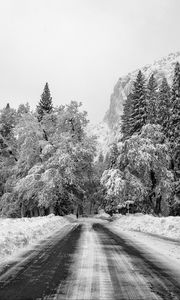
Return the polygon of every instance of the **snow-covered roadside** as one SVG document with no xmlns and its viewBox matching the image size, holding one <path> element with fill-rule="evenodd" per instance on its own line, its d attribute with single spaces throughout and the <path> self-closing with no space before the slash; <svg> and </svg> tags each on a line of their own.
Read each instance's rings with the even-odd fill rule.
<svg viewBox="0 0 180 300">
<path fill-rule="evenodd" d="M 130 215 L 115 215 L 116 219 L 112 222 L 112 226 L 118 227 L 119 229 L 124 230 L 136 231 L 153 234 L 159 235 L 170 238 L 179 240 L 180 242 L 180 217 L 171 217 L 173 216 L 165 217 L 155 217 L 151 215 L 136 214 Z"/>
<path fill-rule="evenodd" d="M 14 219 L 6 218 L 0 218 L 0 263 L 9 258 L 20 250 L 25 249 L 30 245 L 32 245 L 48 237 L 54 233 L 59 230 L 65 225 L 70 223 L 69 219 L 59 216 L 50 215 L 45 217 L 21 218 Z"/>
<path fill-rule="evenodd" d="M 93 217 L 97 219 L 108 220 L 112 219 L 111 218 L 111 216 L 103 211 L 102 209 L 98 214 L 94 215 Z"/>
<path fill-rule="evenodd" d="M 117 219 L 109 224 L 109 228 L 117 233 L 124 234 L 131 240 L 140 246 L 145 247 L 149 250 L 148 251 L 156 253 L 160 257 L 167 261 L 167 257 L 169 262 L 169 263 L 174 265 L 180 267 L 180 217 L 164 217 L 160 218 L 147 215 L 135 214 L 137 215 L 121 216 L 115 218 Z"/>
</svg>

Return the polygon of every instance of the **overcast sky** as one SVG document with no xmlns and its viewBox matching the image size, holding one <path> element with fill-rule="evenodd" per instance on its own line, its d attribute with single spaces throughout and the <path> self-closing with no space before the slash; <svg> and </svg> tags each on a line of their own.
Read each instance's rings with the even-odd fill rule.
<svg viewBox="0 0 180 300">
<path fill-rule="evenodd" d="M 180 0 L 48 0 L 0 0 L 0 108 L 5 106 L 8 101 L 12 107 L 16 107 L 21 103 L 29 102 L 33 110 L 39 100 L 46 82 L 48 81 L 55 106 L 56 105 L 67 103 L 73 100 L 82 101 L 91 121 L 97 122 L 102 119 L 109 105 L 110 95 L 118 78 L 128 72 L 145 65 L 172 52 L 180 50 Z"/>
</svg>

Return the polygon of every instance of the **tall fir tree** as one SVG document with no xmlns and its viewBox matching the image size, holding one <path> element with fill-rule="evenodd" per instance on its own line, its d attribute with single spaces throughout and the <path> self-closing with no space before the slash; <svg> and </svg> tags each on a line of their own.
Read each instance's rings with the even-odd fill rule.
<svg viewBox="0 0 180 300">
<path fill-rule="evenodd" d="M 52 103 L 52 99 L 48 84 L 49 83 L 46 83 L 44 89 L 43 93 L 42 93 L 40 101 L 38 105 L 37 106 L 38 120 L 41 121 L 45 113 L 49 113 L 51 112 L 53 107 Z"/>
<path fill-rule="evenodd" d="M 17 117 L 16 110 L 11 108 L 8 102 L 6 106 L 4 109 L 0 111 L 0 133 L 4 138 L 9 139 L 13 134 L 13 130 L 17 121 L 16 118 Z"/>
<path fill-rule="evenodd" d="M 157 97 L 158 93 L 157 92 L 157 88 L 158 88 L 156 80 L 153 74 L 152 74 L 149 79 L 147 87 L 147 98 L 146 96 L 147 102 L 147 107 L 148 117 L 147 119 L 148 123 L 154 124 L 156 123 L 157 115 L 157 107 L 156 109 L 157 103 Z"/>
<path fill-rule="evenodd" d="M 174 74 L 171 92 L 171 108 L 169 121 L 169 125 L 168 134 L 171 145 L 174 170 L 175 182 L 175 190 L 176 200 L 177 198 L 179 202 L 180 200 L 180 65 L 178 61 L 175 66 Z"/>
<path fill-rule="evenodd" d="M 159 90 L 157 100 L 157 108 L 156 123 L 162 126 L 164 135 L 167 135 L 168 129 L 169 120 L 170 114 L 170 88 L 168 84 L 167 79 L 164 77 L 162 80 Z"/>
<path fill-rule="evenodd" d="M 131 95 L 131 111 L 129 115 L 128 128 L 131 137 L 134 133 L 140 133 L 142 127 L 146 124 L 147 118 L 146 96 L 145 79 L 143 73 L 139 70 L 136 80 L 134 81 L 132 90 Z"/>
<path fill-rule="evenodd" d="M 15 109 L 12 109 L 8 103 L 4 109 L 0 111 L 0 156 L 10 157 L 14 156 L 13 157 L 16 161 L 16 139 L 14 135 L 14 129 L 17 122 L 17 114 Z"/>
<path fill-rule="evenodd" d="M 123 114 L 121 118 L 121 132 L 123 136 L 122 139 L 123 141 L 130 137 L 130 118 L 132 106 L 132 96 L 130 93 L 127 97 L 127 99 L 124 104 L 123 107 Z"/>
<path fill-rule="evenodd" d="M 117 158 L 119 154 L 118 147 L 116 143 L 115 142 L 111 145 L 110 149 L 109 164 L 109 168 L 113 168 L 115 167 L 117 162 Z"/>
<path fill-rule="evenodd" d="M 171 104 L 171 110 L 169 122 L 169 128 L 168 132 L 169 138 L 171 143 L 174 144 L 180 143 L 180 65 L 178 61 L 175 66 L 174 74 L 171 92 L 171 101 L 170 106 Z"/>
</svg>

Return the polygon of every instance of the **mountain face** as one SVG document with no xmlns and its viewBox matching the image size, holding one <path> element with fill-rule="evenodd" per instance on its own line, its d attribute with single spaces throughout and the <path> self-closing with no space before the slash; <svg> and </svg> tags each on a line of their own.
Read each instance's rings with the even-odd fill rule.
<svg viewBox="0 0 180 300">
<path fill-rule="evenodd" d="M 100 153 L 106 154 L 109 150 L 109 146 L 114 142 L 118 143 L 121 136 L 120 127 L 121 120 L 121 116 L 123 113 L 123 105 L 127 98 L 127 96 L 130 92 L 132 87 L 133 82 L 135 79 L 139 70 L 136 70 L 122 77 L 120 77 L 114 88 L 113 92 L 110 99 L 110 104 L 109 108 L 104 117 L 103 121 L 96 125 L 88 127 L 88 133 L 91 135 L 96 135 L 98 144 L 97 151 L 97 158 Z M 152 73 L 153 73 L 159 85 L 164 75 L 171 85 L 174 72 L 174 68 L 177 61 L 180 61 L 180 52 L 170 54 L 166 57 L 156 61 L 152 64 L 147 65 L 141 69 L 147 81 Z"/>
<path fill-rule="evenodd" d="M 132 84 L 136 77 L 139 70 L 136 70 L 122 77 L 120 77 L 114 88 L 113 92 L 110 99 L 110 105 L 108 110 L 106 113 L 103 121 L 108 125 L 111 130 L 115 129 L 121 120 L 121 116 L 123 112 L 123 105 L 127 98 L 127 96 L 130 92 Z M 170 54 L 166 57 L 156 61 L 152 64 L 147 65 L 141 69 L 147 81 L 152 73 L 153 73 L 156 79 L 160 84 L 163 76 L 165 76 L 171 85 L 174 69 L 175 64 L 178 60 L 180 63 L 180 52 Z"/>
</svg>

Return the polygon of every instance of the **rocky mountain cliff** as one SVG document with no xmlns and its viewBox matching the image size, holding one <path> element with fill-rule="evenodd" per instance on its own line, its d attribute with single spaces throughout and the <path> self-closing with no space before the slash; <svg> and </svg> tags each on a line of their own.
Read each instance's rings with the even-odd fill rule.
<svg viewBox="0 0 180 300">
<path fill-rule="evenodd" d="M 121 135 L 120 130 L 121 116 L 123 112 L 123 104 L 126 100 L 127 96 L 131 90 L 132 84 L 136 77 L 139 70 L 138 69 L 122 77 L 120 77 L 114 88 L 113 92 L 110 99 L 110 105 L 108 110 L 105 115 L 104 120 L 98 124 L 94 126 L 90 126 L 88 129 L 89 133 L 97 136 L 98 145 L 97 150 L 97 158 L 101 151 L 105 156 L 109 149 L 109 145 L 113 143 L 114 141 L 117 142 L 119 141 Z M 163 76 L 166 76 L 167 80 L 171 85 L 173 76 L 175 64 L 178 60 L 180 63 L 180 52 L 170 54 L 166 57 L 156 61 L 152 64 L 147 65 L 141 68 L 140 68 L 147 80 L 153 72 L 159 84 Z"/>
<path fill-rule="evenodd" d="M 110 101 L 110 105 L 108 110 L 104 118 L 104 122 L 108 125 L 110 129 L 114 129 L 115 126 L 120 122 L 121 116 L 123 112 L 123 104 L 126 100 L 127 96 L 129 93 L 131 89 L 132 85 L 133 82 L 136 77 L 139 70 L 136 70 L 122 77 L 120 77 L 114 88 L 114 90 L 111 96 Z M 170 84 L 172 81 L 173 73 L 175 64 L 178 60 L 180 63 L 180 52 L 175 52 L 177 53 L 172 53 L 170 54 L 166 57 L 156 61 L 152 64 L 147 65 L 142 68 L 141 69 L 147 80 L 153 72 L 158 82 L 160 82 L 162 78 L 163 74 L 167 79 Z"/>
</svg>

